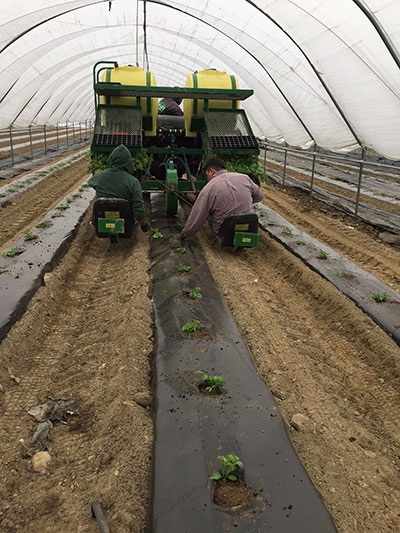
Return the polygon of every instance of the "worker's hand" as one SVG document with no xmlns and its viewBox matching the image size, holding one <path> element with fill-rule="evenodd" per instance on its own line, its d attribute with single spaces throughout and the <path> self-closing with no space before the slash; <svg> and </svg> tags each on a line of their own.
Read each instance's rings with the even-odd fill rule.
<svg viewBox="0 0 400 533">
<path fill-rule="evenodd" d="M 183 231 L 182 230 L 179 234 L 180 239 L 182 239 L 182 240 L 186 238 L 186 237 Z"/>
<path fill-rule="evenodd" d="M 141 225 L 141 229 L 144 233 L 145 232 L 149 231 L 150 227 L 148 223 L 146 221 L 142 224 Z"/>
</svg>

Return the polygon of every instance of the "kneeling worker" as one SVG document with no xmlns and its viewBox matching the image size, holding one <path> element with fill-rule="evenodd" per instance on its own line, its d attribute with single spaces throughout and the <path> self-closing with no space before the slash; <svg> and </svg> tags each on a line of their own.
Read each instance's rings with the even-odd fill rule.
<svg viewBox="0 0 400 533">
<path fill-rule="evenodd" d="M 195 234 L 202 226 L 208 217 L 213 231 L 218 235 L 221 226 L 224 220 L 230 216 L 250 213 L 254 213 L 253 203 L 263 200 L 263 194 L 261 190 L 252 180 L 248 175 L 244 174 L 228 172 L 223 161 L 218 158 L 211 158 L 207 162 L 204 168 L 208 182 L 200 192 L 194 204 L 184 227 L 180 234 L 181 238 L 186 238 Z"/>
<path fill-rule="evenodd" d="M 89 179 L 88 184 L 96 190 L 96 198 L 122 198 L 129 201 L 132 211 L 134 220 L 138 221 L 143 232 L 149 231 L 149 225 L 145 219 L 145 212 L 142 189 L 139 181 L 134 175 L 134 168 L 131 155 L 127 147 L 121 144 L 113 150 L 108 159 L 108 169 L 100 171 L 95 174 Z"/>
</svg>

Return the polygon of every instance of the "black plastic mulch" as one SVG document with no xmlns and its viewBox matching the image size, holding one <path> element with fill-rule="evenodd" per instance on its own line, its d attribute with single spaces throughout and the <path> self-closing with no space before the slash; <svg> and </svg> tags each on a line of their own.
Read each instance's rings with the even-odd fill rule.
<svg viewBox="0 0 400 533">
<path fill-rule="evenodd" d="M 196 238 L 181 242 L 175 235 L 180 217 L 165 218 L 165 196 L 152 196 L 153 224 L 164 236 L 152 241 L 153 302 L 155 315 L 157 345 L 154 357 L 155 427 L 154 471 L 152 513 L 152 531 L 162 533 L 242 531 L 247 532 L 331 532 L 336 528 L 293 448 L 271 393 L 257 373 L 246 345 L 219 292 Z M 234 452 L 244 463 L 244 480 L 252 495 L 252 505 L 234 510 L 216 506 L 212 500 L 214 484 L 208 477 L 221 466 L 216 456 Z M 196 370 L 224 376 L 226 395 L 208 397 L 200 394 L 197 387 L 200 380 Z M 193 337 L 181 331 L 182 325 L 194 319 L 200 320 L 200 333 Z M 191 300 L 185 292 L 201 286 L 203 299 Z M 190 274 L 178 274 L 177 267 L 180 263 L 191 266 Z M 176 249 L 186 247 L 186 253 L 182 255 Z"/>
</svg>

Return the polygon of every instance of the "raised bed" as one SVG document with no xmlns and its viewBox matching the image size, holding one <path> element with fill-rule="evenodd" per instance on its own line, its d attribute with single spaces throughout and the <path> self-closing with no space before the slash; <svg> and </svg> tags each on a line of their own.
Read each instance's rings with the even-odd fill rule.
<svg viewBox="0 0 400 533">
<path fill-rule="evenodd" d="M 94 190 L 85 188 L 79 192 L 79 187 L 69 195 L 70 203 L 65 200 L 45 216 L 39 225 L 44 226 L 40 228 L 36 226 L 29 231 L 37 238 L 27 241 L 23 238 L 14 243 L 8 251 L 17 254 L 12 257 L 6 257 L 0 256 L 0 341 L 2 340 L 12 325 L 24 312 L 32 296 L 43 283 L 44 274 L 52 270 L 65 252 L 77 229 L 82 218 L 95 194 Z M 60 205 L 67 209 L 59 209 Z"/>
<path fill-rule="evenodd" d="M 400 294 L 395 291 L 380 280 L 332 249 L 297 228 L 277 213 L 261 203 L 257 203 L 257 210 L 260 226 L 312 269 L 332 283 L 366 313 L 400 345 Z M 373 295 L 386 295 L 384 301 L 378 302 L 374 299 Z"/>
<path fill-rule="evenodd" d="M 152 196 L 153 224 L 161 234 L 152 243 L 153 300 L 157 341 L 154 359 L 155 423 L 154 469 L 151 529 L 156 533 L 220 531 L 274 531 L 323 532 L 336 531 L 331 518 L 293 448 L 271 393 L 257 373 L 248 349 L 216 286 L 197 239 L 182 242 L 175 236 L 180 216 L 168 219 L 164 216 L 165 200 L 163 195 Z M 216 482 L 209 478 L 220 466 L 217 456 L 235 453 L 244 463 L 242 483 L 248 490 L 249 500 L 243 504 L 221 506 L 212 501 Z M 198 369 L 224 376 L 225 394 L 209 396 L 200 393 Z M 192 334 L 182 332 L 182 325 L 195 319 L 199 321 L 199 330 Z M 196 287 L 200 287 L 203 298 L 193 300 L 186 295 Z M 178 273 L 179 264 L 191 265 L 190 273 Z M 186 247 L 186 253 L 182 254 L 177 249 Z"/>
</svg>

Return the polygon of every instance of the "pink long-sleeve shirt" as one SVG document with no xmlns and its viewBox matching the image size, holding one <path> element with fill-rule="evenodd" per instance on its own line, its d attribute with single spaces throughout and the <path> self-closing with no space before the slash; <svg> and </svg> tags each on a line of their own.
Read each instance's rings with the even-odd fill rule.
<svg viewBox="0 0 400 533">
<path fill-rule="evenodd" d="M 217 234 L 223 222 L 228 216 L 254 212 L 253 203 L 263 200 L 263 194 L 260 188 L 246 174 L 231 173 L 224 169 L 216 172 L 211 179 L 201 191 L 193 206 L 186 223 L 180 235 L 185 238 L 194 235 L 202 226 L 207 219 L 208 215 L 212 215 L 212 223 L 213 229 Z"/>
</svg>

